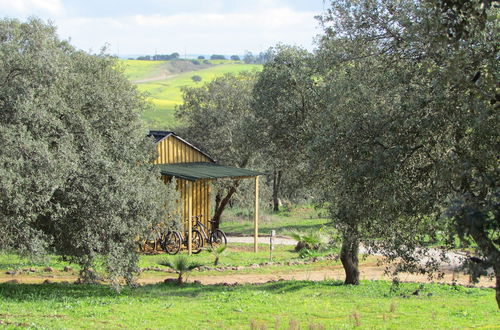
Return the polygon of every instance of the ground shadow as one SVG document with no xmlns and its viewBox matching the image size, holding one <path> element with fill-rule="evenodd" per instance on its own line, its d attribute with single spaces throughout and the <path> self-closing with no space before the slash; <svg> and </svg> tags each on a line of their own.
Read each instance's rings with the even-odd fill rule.
<svg viewBox="0 0 500 330">
<path fill-rule="evenodd" d="M 146 297 L 157 297 L 174 296 L 193 297 L 212 292 L 221 292 L 238 290 L 247 291 L 266 291 L 271 293 L 280 294 L 287 292 L 292 292 L 311 287 L 325 287 L 340 286 L 344 284 L 340 281 L 323 281 L 319 282 L 309 281 L 279 281 L 270 283 L 258 284 L 232 285 L 215 284 L 217 285 L 207 285 L 187 283 L 180 286 L 175 283 L 150 284 L 137 287 L 124 287 L 119 292 L 107 285 L 101 284 L 65 284 L 61 283 L 41 284 L 32 284 L 0 283 L 0 298 L 6 301 L 16 301 L 20 302 L 25 301 L 60 301 L 75 300 L 87 298 L 118 297 L 123 296 Z"/>
</svg>

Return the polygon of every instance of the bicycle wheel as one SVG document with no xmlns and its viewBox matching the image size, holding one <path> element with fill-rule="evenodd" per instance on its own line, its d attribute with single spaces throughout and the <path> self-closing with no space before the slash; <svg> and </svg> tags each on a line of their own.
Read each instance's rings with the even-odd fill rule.
<svg viewBox="0 0 500 330">
<path fill-rule="evenodd" d="M 221 245 L 227 245 L 227 238 L 225 234 L 222 230 L 218 229 L 217 229 L 211 233 L 210 238 L 210 245 L 213 247 L 217 247 Z"/>
<path fill-rule="evenodd" d="M 171 231 L 166 234 L 164 239 L 161 243 L 161 245 L 162 249 L 168 253 L 168 254 L 173 255 L 177 254 L 180 251 L 182 242 L 181 236 L 178 232 L 174 231 Z"/>
<path fill-rule="evenodd" d="M 200 231 L 196 230 L 193 230 L 192 233 L 192 252 L 193 254 L 197 254 L 200 253 L 204 244 L 204 241 L 203 236 Z"/>
</svg>

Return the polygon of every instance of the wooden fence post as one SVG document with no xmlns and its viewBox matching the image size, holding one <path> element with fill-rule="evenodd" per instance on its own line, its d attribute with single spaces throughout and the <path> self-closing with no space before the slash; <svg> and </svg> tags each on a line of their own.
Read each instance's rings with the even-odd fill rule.
<svg viewBox="0 0 500 330">
<path fill-rule="evenodd" d="M 259 176 L 255 176 L 255 196 L 254 223 L 254 252 L 258 252 L 258 235 L 259 215 Z"/>
<path fill-rule="evenodd" d="M 270 260 L 272 263 L 272 255 L 274 248 L 274 240 L 276 233 L 276 231 L 274 230 L 272 230 L 270 238 Z"/>
</svg>

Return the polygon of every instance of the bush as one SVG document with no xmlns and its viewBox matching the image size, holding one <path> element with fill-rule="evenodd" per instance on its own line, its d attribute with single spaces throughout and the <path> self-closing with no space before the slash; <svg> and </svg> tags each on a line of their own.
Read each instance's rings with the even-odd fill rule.
<svg viewBox="0 0 500 330">
<path fill-rule="evenodd" d="M 195 82 L 200 82 L 202 79 L 202 77 L 198 75 L 195 75 L 190 78 Z"/>
</svg>

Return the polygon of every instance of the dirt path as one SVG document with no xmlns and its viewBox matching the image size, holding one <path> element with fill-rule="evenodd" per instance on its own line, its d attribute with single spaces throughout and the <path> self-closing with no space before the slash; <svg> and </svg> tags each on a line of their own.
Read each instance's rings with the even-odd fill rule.
<svg viewBox="0 0 500 330">
<path fill-rule="evenodd" d="M 244 271 L 228 274 L 223 274 L 209 275 L 202 272 L 193 272 L 189 277 L 189 282 L 198 281 L 204 284 L 216 284 L 221 283 L 234 284 L 265 283 L 270 281 L 287 280 L 310 280 L 314 281 L 331 280 L 344 280 L 345 274 L 341 265 L 327 266 L 320 269 L 304 270 L 296 271 L 283 269 L 277 270 L 274 273 L 267 267 L 267 274 Z M 399 275 L 399 279 L 404 282 L 415 282 L 426 283 L 435 282 L 453 284 L 470 285 L 469 276 L 454 270 L 455 259 L 450 263 L 442 265 L 442 270 L 445 274 L 443 278 L 431 280 L 425 275 L 418 275 L 403 273 Z M 52 274 L 18 274 L 14 275 L 0 274 L 0 282 L 16 281 L 19 283 L 43 283 L 44 281 L 55 282 L 73 282 L 77 279 L 77 275 L 60 272 L 56 272 Z M 360 278 L 363 280 L 392 280 L 384 274 L 384 267 L 379 265 L 375 262 L 365 262 L 360 264 Z M 148 272 L 143 274 L 138 278 L 138 282 L 144 284 L 148 284 L 161 282 L 167 278 L 174 278 L 177 276 L 171 273 L 157 272 L 152 273 Z M 232 236 L 227 238 L 229 243 L 253 243 L 253 237 L 240 237 Z M 275 237 L 274 244 L 291 245 L 296 245 L 295 241 L 286 237 Z M 483 276 L 477 286 L 490 287 L 494 287 L 495 282 Z M 259 243 L 269 244 L 269 237 L 259 237 Z M 263 272 L 266 268 L 261 268 Z"/>
<path fill-rule="evenodd" d="M 463 262 L 465 255 L 460 253 L 452 252 L 446 252 L 446 257 L 449 259 L 445 261 L 441 261 L 441 264 L 443 268 L 451 270 L 460 266 Z M 440 261 L 441 256 L 441 251 L 438 249 L 428 249 L 426 258 L 425 256 L 420 260 L 421 264 L 425 265 L 432 258 Z M 246 243 L 250 244 L 254 243 L 254 238 L 250 236 L 228 236 L 228 243 Z M 284 236 L 276 236 L 274 239 L 274 244 L 281 245 L 295 246 L 297 243 L 296 241 L 288 237 Z M 261 244 L 270 244 L 270 240 L 269 236 L 260 236 L 257 241 Z M 370 253 L 365 247 L 361 245 L 359 251 L 360 254 L 369 254 L 377 256 L 381 256 L 381 254 L 374 253 Z"/>
<path fill-rule="evenodd" d="M 310 280 L 314 281 L 331 280 L 344 280 L 344 272 L 341 265 L 337 265 L 314 270 L 300 271 L 283 271 L 274 273 L 262 274 L 251 273 L 211 275 L 205 275 L 201 272 L 193 272 L 189 277 L 188 282 L 198 281 L 205 285 L 222 283 L 233 284 L 264 283 L 271 281 L 288 280 Z M 71 275 L 59 273 L 54 273 L 54 275 L 28 275 L 24 274 L 12 275 L 0 275 L 0 282 L 7 282 L 11 281 L 19 283 L 43 283 L 44 281 L 55 282 L 74 282 L 77 278 L 76 274 Z M 470 285 L 469 279 L 468 275 L 461 274 L 447 270 L 443 278 L 431 280 L 425 275 L 416 275 L 404 273 L 400 274 L 399 279 L 403 282 L 412 282 L 429 283 L 434 282 L 451 284 L 455 283 L 463 285 Z M 384 268 L 379 266 L 375 263 L 365 263 L 360 266 L 361 273 L 359 277 L 363 280 L 392 280 L 384 275 Z M 142 284 L 151 284 L 161 282 L 167 278 L 175 278 L 177 274 L 159 272 L 157 273 L 147 273 L 140 276 L 138 282 Z M 490 287 L 494 287 L 494 281 L 486 278 L 481 278 L 481 281 L 475 286 Z"/>
<path fill-rule="evenodd" d="M 228 236 L 227 239 L 228 243 L 244 243 L 253 244 L 255 239 L 251 236 Z M 294 240 L 290 238 L 282 236 L 276 236 L 274 239 L 274 244 L 281 245 L 295 246 L 298 243 Z M 259 236 L 258 239 L 258 243 L 261 244 L 269 244 L 270 242 L 270 237 L 268 236 Z"/>
</svg>

